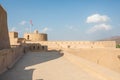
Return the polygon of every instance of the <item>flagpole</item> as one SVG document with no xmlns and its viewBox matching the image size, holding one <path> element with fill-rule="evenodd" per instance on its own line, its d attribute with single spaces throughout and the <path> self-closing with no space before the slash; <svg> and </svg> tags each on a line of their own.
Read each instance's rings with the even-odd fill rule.
<svg viewBox="0 0 120 80">
<path fill-rule="evenodd" d="M 33 24 L 31 19 L 30 22 L 30 34 L 32 32 L 31 27 L 32 29 Z"/>
<path fill-rule="evenodd" d="M 30 34 L 31 32 L 31 23 L 30 25 Z"/>
</svg>

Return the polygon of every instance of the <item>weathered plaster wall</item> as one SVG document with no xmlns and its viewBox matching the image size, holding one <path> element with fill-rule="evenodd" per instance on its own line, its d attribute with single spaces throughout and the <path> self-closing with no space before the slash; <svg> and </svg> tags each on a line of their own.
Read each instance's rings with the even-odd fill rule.
<svg viewBox="0 0 120 80">
<path fill-rule="evenodd" d="M 25 32 L 24 37 L 26 40 L 35 41 L 47 41 L 47 34 L 43 33 L 26 33 Z"/>
<path fill-rule="evenodd" d="M 35 52 L 48 51 L 48 47 L 46 45 L 42 45 L 38 43 L 34 43 L 30 44 L 26 44 L 26 47 L 30 48 L 29 49 L 29 51 Z"/>
<path fill-rule="evenodd" d="M 18 45 L 19 44 L 18 41 L 18 32 L 9 32 L 10 45 Z"/>
<path fill-rule="evenodd" d="M 19 44 L 25 43 L 25 39 L 23 38 L 18 38 L 18 32 L 9 32 L 10 45 L 21 45 Z"/>
<path fill-rule="evenodd" d="M 12 38 L 18 38 L 18 32 L 9 32 L 9 37 Z"/>
<path fill-rule="evenodd" d="M 69 48 L 70 49 L 74 49 L 87 48 L 116 48 L 116 44 L 115 41 L 97 41 L 93 42 L 87 41 L 40 41 L 36 42 L 30 41 L 25 42 L 28 43 L 41 43 L 39 44 L 48 46 L 48 49 L 55 49 L 53 50 L 65 49 Z"/>
<path fill-rule="evenodd" d="M 5 10 L 3 9 L 1 5 L 0 6 L 0 50 L 3 49 L 11 48 L 10 47 L 9 37 L 8 34 L 7 21 L 7 14 Z"/>
<path fill-rule="evenodd" d="M 74 53 L 71 53 L 71 54 L 67 51 L 63 51 L 64 55 L 65 58 L 69 60 L 69 61 L 75 65 L 76 65 L 81 68 L 83 69 L 81 70 L 84 70 L 88 72 L 89 72 L 89 74 L 93 75 L 93 74 L 97 76 L 98 77 L 100 78 L 98 79 L 105 80 L 120 80 L 120 73 L 119 73 L 115 71 L 110 69 L 111 68 L 106 68 L 103 66 L 102 66 L 90 61 L 90 60 L 85 59 L 79 56 L 74 55 Z M 114 63 L 113 65 L 115 66 Z M 102 47 L 101 49 L 103 49 Z M 74 51 L 76 51 L 75 49 Z"/>
<path fill-rule="evenodd" d="M 64 51 L 68 51 L 67 52 L 82 58 L 87 60 L 90 61 L 94 62 L 95 63 L 106 67 L 117 72 L 120 72 L 120 49 L 117 49 L 113 48 L 115 49 L 107 48 L 101 48 L 97 49 L 99 48 L 94 49 L 96 48 L 87 49 L 83 48 L 85 49 L 67 49 Z"/>
<path fill-rule="evenodd" d="M 120 50 L 118 49 L 116 49 L 116 45 L 115 41 L 97 41 L 93 42 L 87 41 L 43 41 L 35 42 L 27 41 L 27 43 L 41 43 L 39 44 L 48 46 L 48 49 L 51 50 L 61 50 L 68 51 L 68 53 L 70 53 L 74 55 L 76 55 L 83 58 L 96 63 L 100 65 L 104 66 L 115 71 L 120 72 L 120 68 L 118 67 L 120 67 L 119 62 L 120 64 Z"/>
<path fill-rule="evenodd" d="M 6 49 L 0 50 L 0 74 L 4 72 L 13 66 L 17 60 L 21 57 L 22 57 L 22 56 L 24 53 L 24 48 L 22 47 L 15 47 L 17 48 Z"/>
</svg>

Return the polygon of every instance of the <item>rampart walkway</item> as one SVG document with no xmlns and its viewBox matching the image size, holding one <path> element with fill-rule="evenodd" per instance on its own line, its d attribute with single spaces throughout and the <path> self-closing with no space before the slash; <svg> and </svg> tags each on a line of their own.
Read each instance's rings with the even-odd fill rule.
<svg viewBox="0 0 120 80">
<path fill-rule="evenodd" d="M 79 67 L 73 64 L 67 59 L 58 52 L 37 52 L 31 53 L 32 52 L 25 54 L 25 55 L 14 67 L 14 68 L 6 72 L 2 75 L 0 76 L 0 80 L 101 80 L 103 79 L 99 79 L 97 76 L 86 71 L 85 71 Z"/>
</svg>

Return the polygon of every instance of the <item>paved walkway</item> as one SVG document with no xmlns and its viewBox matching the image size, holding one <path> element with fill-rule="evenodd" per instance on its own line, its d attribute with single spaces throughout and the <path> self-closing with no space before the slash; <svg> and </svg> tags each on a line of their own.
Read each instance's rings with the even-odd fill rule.
<svg viewBox="0 0 120 80">
<path fill-rule="evenodd" d="M 78 66 L 74 65 L 66 59 L 66 58 L 59 54 L 59 52 L 36 52 L 32 53 L 29 53 L 25 54 L 23 58 L 14 66 L 14 68 L 4 73 L 4 74 L 0 76 L 0 80 L 101 80 L 95 76 L 81 69 Z"/>
</svg>

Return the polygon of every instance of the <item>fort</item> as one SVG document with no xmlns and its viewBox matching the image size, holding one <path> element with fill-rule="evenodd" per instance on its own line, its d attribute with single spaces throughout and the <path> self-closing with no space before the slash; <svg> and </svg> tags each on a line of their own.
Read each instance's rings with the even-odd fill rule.
<svg viewBox="0 0 120 80">
<path fill-rule="evenodd" d="M 116 42 L 114 41 L 49 41 L 46 33 L 39 33 L 37 29 L 32 33 L 25 33 L 23 38 L 19 38 L 18 36 L 18 32 L 8 32 L 7 21 L 7 14 L 6 12 L 0 4 L 0 80 L 51 80 L 81 80 L 79 79 L 88 80 L 120 80 L 120 49 L 116 48 Z M 45 79 L 41 79 L 42 76 Z"/>
<path fill-rule="evenodd" d="M 24 34 L 24 38 L 18 38 L 18 33 L 16 32 L 9 32 L 10 40 L 11 45 L 22 44 L 20 43 L 34 44 L 35 47 L 35 43 L 37 47 L 38 46 L 37 44 L 45 45 L 48 46 L 48 49 L 52 49 L 56 50 L 68 48 L 72 49 L 76 48 L 74 49 L 87 48 L 116 48 L 116 42 L 114 41 L 47 41 L 47 34 L 43 33 L 39 33 L 39 32 L 35 30 L 33 33 L 26 33 Z"/>
</svg>

